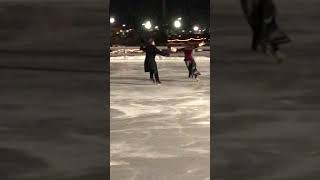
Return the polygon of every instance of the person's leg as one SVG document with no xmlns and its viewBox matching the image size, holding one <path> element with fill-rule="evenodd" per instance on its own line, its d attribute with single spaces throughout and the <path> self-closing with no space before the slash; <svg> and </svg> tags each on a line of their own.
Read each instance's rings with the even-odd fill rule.
<svg viewBox="0 0 320 180">
<path fill-rule="evenodd" d="M 154 82 L 155 82 L 154 78 L 154 74 L 153 70 L 150 70 L 150 80 Z"/>
<path fill-rule="evenodd" d="M 188 63 L 188 68 L 189 74 L 189 78 L 193 78 L 194 75 L 192 71 L 192 64 L 189 60 Z"/>
<path fill-rule="evenodd" d="M 156 71 L 155 75 L 156 81 L 158 84 L 161 84 L 160 77 L 159 79 L 159 75 Z"/>
<path fill-rule="evenodd" d="M 252 32 L 251 50 L 256 51 L 257 51 L 260 44 L 261 38 L 261 30 L 263 19 L 263 15 L 261 11 L 262 5 L 261 5 L 263 0 L 242 0 L 240 1 L 242 9 L 242 10 L 249 25 L 250 25 Z M 263 46 L 261 46 L 262 48 L 263 50 Z"/>
<path fill-rule="evenodd" d="M 200 73 L 197 69 L 197 66 L 195 61 L 193 59 L 192 64 L 192 69 L 194 76 L 196 80 L 200 80 L 198 78 L 198 75 L 200 75 Z"/>
<path fill-rule="evenodd" d="M 273 1 L 274 0 L 265 0 L 263 4 L 262 12 L 263 12 L 263 41 L 266 44 L 267 48 L 267 54 L 272 56 L 276 59 L 278 63 L 281 63 L 285 58 L 286 60 L 286 56 L 280 52 L 280 50 L 279 46 L 282 44 L 289 43 L 290 41 L 289 37 L 279 29 L 278 25 L 276 21 L 276 7 Z"/>
<path fill-rule="evenodd" d="M 188 75 L 189 73 L 188 77 L 191 78 L 191 73 L 189 69 L 189 62 L 185 60 L 185 64 L 187 69 L 188 69 Z"/>
<path fill-rule="evenodd" d="M 153 79 L 153 73 L 154 72 L 150 71 L 150 79 Z"/>
<path fill-rule="evenodd" d="M 269 54 L 272 53 L 272 48 L 270 42 L 270 36 L 272 28 L 271 27 L 272 23 L 274 20 L 274 9 L 270 0 L 259 0 L 259 6 L 258 8 L 259 12 L 260 30 L 260 46 L 261 46 L 263 51 L 265 54 Z"/>
<path fill-rule="evenodd" d="M 192 63 L 194 70 L 194 74 L 201 75 L 197 68 L 197 65 L 194 59 L 193 61 L 193 65 Z"/>
</svg>

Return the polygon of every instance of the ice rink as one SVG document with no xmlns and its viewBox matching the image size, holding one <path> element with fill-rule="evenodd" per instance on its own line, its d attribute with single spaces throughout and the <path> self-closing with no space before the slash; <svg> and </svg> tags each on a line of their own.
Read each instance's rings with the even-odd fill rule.
<svg viewBox="0 0 320 180">
<path fill-rule="evenodd" d="M 159 73 L 162 84 L 161 86 L 155 85 L 149 81 L 149 74 L 144 73 L 144 56 L 135 56 L 133 57 L 111 57 L 110 70 L 110 84 L 111 132 L 111 159 L 110 163 L 111 167 L 111 179 L 121 180 L 209 180 L 210 173 L 210 60 L 208 57 L 195 57 L 199 70 L 202 74 L 200 82 L 187 78 L 188 74 L 182 57 L 167 57 L 157 58 Z"/>
</svg>

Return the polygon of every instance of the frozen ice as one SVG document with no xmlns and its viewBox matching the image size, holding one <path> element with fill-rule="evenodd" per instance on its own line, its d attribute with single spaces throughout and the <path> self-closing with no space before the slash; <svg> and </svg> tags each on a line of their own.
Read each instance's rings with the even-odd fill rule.
<svg viewBox="0 0 320 180">
<path fill-rule="evenodd" d="M 111 179 L 118 180 L 203 180 L 210 178 L 210 164 L 210 58 L 203 56 L 195 57 L 198 66 L 198 70 L 202 73 L 200 82 L 188 78 L 188 73 L 182 57 L 167 57 L 157 58 L 159 73 L 162 86 L 155 86 L 149 79 L 149 74 L 144 72 L 144 56 L 133 56 L 123 57 L 111 57 L 110 80 L 111 95 L 110 97 L 111 119 L 111 149 L 110 153 L 111 159 L 110 163 L 111 167 Z"/>
</svg>

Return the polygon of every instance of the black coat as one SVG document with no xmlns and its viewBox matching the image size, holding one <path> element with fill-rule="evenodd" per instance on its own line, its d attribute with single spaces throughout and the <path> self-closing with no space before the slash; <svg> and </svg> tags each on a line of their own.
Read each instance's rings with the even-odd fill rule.
<svg viewBox="0 0 320 180">
<path fill-rule="evenodd" d="M 264 46 L 269 44 L 276 45 L 291 42 L 287 35 L 280 30 L 276 22 L 276 9 L 274 4 L 272 0 L 241 0 L 241 5 L 244 12 L 245 16 L 253 31 L 253 36 L 252 47 L 260 45 Z"/>
<path fill-rule="evenodd" d="M 146 52 L 146 56 L 145 60 L 144 65 L 145 72 L 149 72 L 151 71 L 155 73 L 158 73 L 157 64 L 155 60 L 155 56 L 158 54 L 163 56 L 167 56 L 167 53 L 164 52 L 160 50 L 153 45 L 149 45 L 145 47 L 141 47 L 140 49 Z"/>
</svg>

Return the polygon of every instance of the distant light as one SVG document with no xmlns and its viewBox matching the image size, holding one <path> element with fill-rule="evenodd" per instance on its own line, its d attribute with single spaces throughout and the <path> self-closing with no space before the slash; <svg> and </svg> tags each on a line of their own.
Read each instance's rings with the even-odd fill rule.
<svg viewBox="0 0 320 180">
<path fill-rule="evenodd" d="M 110 17 L 110 23 L 113 24 L 115 23 L 115 18 L 114 17 Z"/>
<path fill-rule="evenodd" d="M 126 24 L 123 24 L 122 27 L 126 27 Z"/>
<path fill-rule="evenodd" d="M 199 27 L 198 26 L 194 26 L 193 29 L 195 31 L 199 31 Z"/>
<path fill-rule="evenodd" d="M 178 20 L 181 21 L 182 19 L 183 18 L 179 17 Z"/>
<path fill-rule="evenodd" d="M 150 21 L 146 21 L 144 24 L 144 27 L 149 30 L 152 28 L 152 25 Z"/>
<path fill-rule="evenodd" d="M 182 24 L 181 23 L 179 20 L 176 20 L 174 23 L 175 28 L 180 28 Z"/>
<path fill-rule="evenodd" d="M 182 30 L 182 32 L 185 32 L 185 30 Z"/>
<path fill-rule="evenodd" d="M 157 26 L 155 26 L 155 29 L 159 29 L 159 27 Z"/>
</svg>

